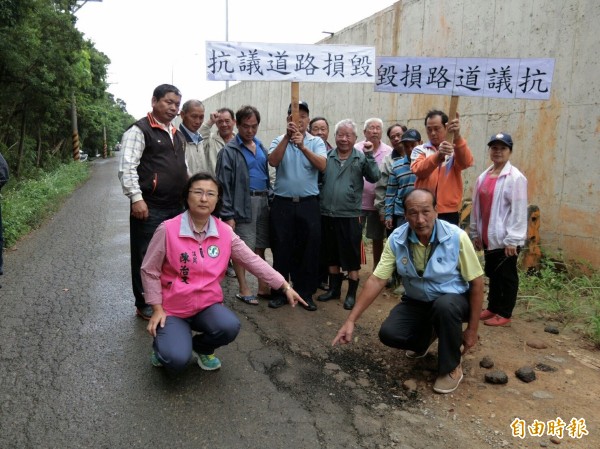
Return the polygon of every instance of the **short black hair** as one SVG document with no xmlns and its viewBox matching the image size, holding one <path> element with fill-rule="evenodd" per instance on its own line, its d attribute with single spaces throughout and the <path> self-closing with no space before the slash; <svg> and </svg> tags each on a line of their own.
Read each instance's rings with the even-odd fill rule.
<svg viewBox="0 0 600 449">
<path fill-rule="evenodd" d="M 311 119 L 309 123 L 309 128 L 308 126 L 309 131 L 310 131 L 314 123 L 318 121 L 323 121 L 326 123 L 328 130 L 329 128 L 329 123 L 326 118 L 322 117 L 316 117 L 312 119 Z"/>
<path fill-rule="evenodd" d="M 212 214 L 218 217 L 222 206 L 222 198 L 223 190 L 221 185 L 215 176 L 209 172 L 204 171 L 200 171 L 191 176 L 186 183 L 181 196 L 183 206 L 185 210 L 189 209 L 188 199 L 189 193 L 194 182 L 206 180 L 211 181 L 217 185 L 218 189 L 218 200 L 215 208 Z"/>
<path fill-rule="evenodd" d="M 228 112 L 233 120 L 235 120 L 235 116 L 234 112 L 230 108 L 224 107 L 219 109 L 218 108 L 217 112 L 220 113 Z"/>
<path fill-rule="evenodd" d="M 435 116 L 440 116 L 441 118 L 442 124 L 445 125 L 448 123 L 449 119 L 447 115 L 447 114 L 440 110 L 429 110 L 427 114 L 424 123 L 426 127 L 427 125 L 427 120 Z"/>
<path fill-rule="evenodd" d="M 390 134 L 393 128 L 398 127 L 399 127 L 404 131 L 402 132 L 406 132 L 408 128 L 406 126 L 399 123 L 392 124 L 394 125 L 389 126 L 386 132 L 387 137 L 390 138 Z"/>
<path fill-rule="evenodd" d="M 254 107 L 249 105 L 245 105 L 238 110 L 235 115 L 236 125 L 240 125 L 242 121 L 254 115 L 260 125 L 261 118 L 259 111 Z"/>
<path fill-rule="evenodd" d="M 425 192 L 429 194 L 431 196 L 432 200 L 432 204 L 435 209 L 437 203 L 436 200 L 434 193 L 429 190 L 430 189 L 420 188 L 415 188 L 407 194 L 404 197 L 402 201 L 403 208 L 406 213 L 406 203 L 407 199 L 417 192 Z"/>
<path fill-rule="evenodd" d="M 178 88 L 172 85 L 168 84 L 161 84 L 154 89 L 153 96 L 156 100 L 159 100 L 165 96 L 169 93 L 174 93 L 178 96 L 181 97 L 182 95 Z"/>
</svg>

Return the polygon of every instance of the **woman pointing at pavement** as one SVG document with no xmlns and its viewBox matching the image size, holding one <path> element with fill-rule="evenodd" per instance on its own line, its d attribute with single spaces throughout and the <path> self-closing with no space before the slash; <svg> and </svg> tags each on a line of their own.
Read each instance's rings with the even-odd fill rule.
<svg viewBox="0 0 600 449">
<path fill-rule="evenodd" d="M 283 277 L 245 245 L 229 226 L 211 214 L 219 209 L 222 190 L 215 176 L 201 171 L 189 179 L 182 193 L 185 212 L 159 226 L 150 243 L 141 269 L 146 302 L 152 306 L 153 314 L 147 327 L 148 332 L 154 337 L 152 363 L 156 366 L 164 366 L 175 371 L 183 370 L 194 353 L 197 357 L 199 366 L 205 370 L 215 370 L 221 368 L 221 363 L 214 353 L 217 348 L 231 343 L 238 335 L 240 323 L 236 315 L 223 304 L 223 294 L 220 283 L 224 277 L 230 257 L 260 279 L 275 289 L 281 289 L 292 306 L 304 302 Z M 193 338 L 191 330 L 198 332 Z"/>
</svg>

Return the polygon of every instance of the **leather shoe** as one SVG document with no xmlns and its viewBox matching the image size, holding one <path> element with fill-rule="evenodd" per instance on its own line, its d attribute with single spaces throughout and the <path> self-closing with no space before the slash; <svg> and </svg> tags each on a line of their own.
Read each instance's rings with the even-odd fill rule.
<svg viewBox="0 0 600 449">
<path fill-rule="evenodd" d="M 280 295 L 276 296 L 268 302 L 268 307 L 276 309 L 286 305 L 288 302 L 286 297 L 284 296 L 278 296 Z"/>
<path fill-rule="evenodd" d="M 303 308 L 308 311 L 316 311 L 317 309 L 317 307 L 312 298 L 310 296 L 302 299 L 309 305 L 305 306 L 302 303 L 302 306 Z"/>
</svg>

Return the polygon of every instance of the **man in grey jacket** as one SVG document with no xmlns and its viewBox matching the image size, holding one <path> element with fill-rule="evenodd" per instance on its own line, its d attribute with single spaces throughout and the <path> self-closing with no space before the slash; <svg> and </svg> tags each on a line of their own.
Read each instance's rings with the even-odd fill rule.
<svg viewBox="0 0 600 449">
<path fill-rule="evenodd" d="M 210 173 L 215 173 L 218 154 L 225 145 L 235 137 L 234 126 L 235 126 L 234 113 L 231 109 L 224 107 L 210 114 L 208 120 L 204 121 L 200 127 L 199 133 L 203 139 L 203 148 L 206 164 L 206 168 Z M 217 131 L 211 133 L 212 125 L 216 125 Z"/>
<path fill-rule="evenodd" d="M 349 285 L 344 304 L 344 309 L 351 310 L 354 306 L 356 293 L 359 281 L 358 276 L 360 268 L 360 246 L 362 235 L 360 221 L 364 179 L 374 184 L 380 177 L 380 172 L 373 156 L 373 143 L 366 141 L 361 152 L 354 148 L 357 137 L 356 123 L 349 119 L 345 119 L 336 124 L 335 129 L 336 148 L 328 153 L 327 163 L 323 178 L 323 183 L 320 195 L 323 238 L 330 279 L 328 291 L 317 298 L 320 302 L 341 298 L 341 285 L 343 277 L 339 269 L 348 270 Z"/>
<path fill-rule="evenodd" d="M 236 123 L 239 133 L 226 144 L 217 156 L 216 175 L 223 188 L 221 219 L 232 227 L 249 248 L 262 258 L 265 259 L 265 250 L 269 245 L 269 214 L 268 197 L 270 186 L 266 149 L 256 137 L 260 121 L 260 112 L 254 106 L 244 106 L 236 112 Z M 258 305 L 257 297 L 251 293 L 245 277 L 245 269 L 234 261 L 233 265 L 239 284 L 239 292 L 235 297 L 249 305 Z M 259 280 L 258 296 L 268 297 L 269 293 L 268 285 Z"/>
<path fill-rule="evenodd" d="M 203 137 L 200 135 L 199 130 L 204 121 L 205 111 L 204 105 L 201 101 L 192 99 L 185 102 L 182 107 L 180 113 L 181 121 L 179 128 L 186 140 L 185 157 L 189 173 L 192 175 L 200 171 L 208 171 L 214 174 L 214 167 L 208 159 L 203 146 Z"/>
</svg>

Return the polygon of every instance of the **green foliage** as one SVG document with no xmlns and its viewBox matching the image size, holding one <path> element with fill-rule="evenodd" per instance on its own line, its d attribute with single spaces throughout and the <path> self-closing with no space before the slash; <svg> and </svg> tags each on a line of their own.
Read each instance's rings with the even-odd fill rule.
<svg viewBox="0 0 600 449">
<path fill-rule="evenodd" d="M 71 139 L 72 132 L 71 109 L 73 97 L 78 108 L 78 123 L 81 148 L 102 153 L 105 128 L 109 148 L 115 144 L 126 127 L 134 121 L 126 111 L 124 102 L 107 93 L 107 68 L 111 60 L 97 49 L 75 28 L 76 18 L 71 12 L 76 0 L 0 0 L 0 105 L 0 151 L 8 161 L 13 177 L 23 179 L 37 174 L 39 169 L 50 170 L 58 164 L 66 162 L 72 158 Z"/>
<path fill-rule="evenodd" d="M 584 267 L 573 264 L 569 265 L 547 258 L 542 260 L 541 269 L 535 274 L 520 273 L 520 302 L 524 303 L 528 311 L 544 318 L 554 320 L 566 326 L 571 325 L 580 330 L 600 349 L 600 273 L 592 271 L 589 267 Z"/>
<path fill-rule="evenodd" d="M 51 172 L 47 173 L 42 172 L 38 178 L 17 182 L 11 181 L 3 190 L 2 211 L 5 245 L 9 247 L 15 244 L 19 238 L 36 228 L 49 216 L 59 208 L 65 198 L 89 178 L 89 167 L 87 163 L 72 162 L 63 165 Z"/>
</svg>

